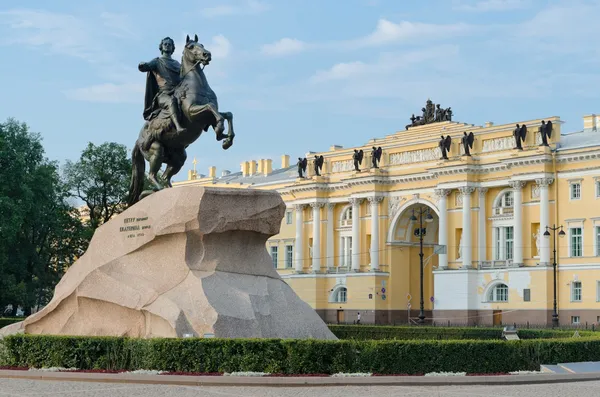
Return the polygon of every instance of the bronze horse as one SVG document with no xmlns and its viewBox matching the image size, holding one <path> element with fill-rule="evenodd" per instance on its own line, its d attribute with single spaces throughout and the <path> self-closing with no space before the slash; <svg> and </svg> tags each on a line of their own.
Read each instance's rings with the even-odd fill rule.
<svg viewBox="0 0 600 397">
<path fill-rule="evenodd" d="M 193 41 L 187 35 L 181 65 L 181 80 L 173 95 L 180 100 L 183 126 L 186 130 L 179 134 L 170 119 L 159 116 L 144 124 L 132 151 L 132 176 L 129 193 L 128 206 L 132 206 L 141 199 L 157 190 L 167 187 L 172 187 L 171 178 L 180 171 L 186 160 L 187 154 L 185 149 L 210 127 L 214 130 L 218 141 L 224 140 L 222 146 L 224 150 L 232 146 L 235 135 L 233 129 L 233 116 L 231 112 L 219 112 L 217 96 L 208 84 L 203 68 L 211 62 L 211 53 L 200 44 L 197 35 Z M 153 191 L 143 191 L 145 168 L 145 161 L 149 162 L 148 180 L 156 187 Z M 148 150 L 144 150 L 143 145 L 145 138 L 150 134 L 161 136 L 154 140 Z M 164 162 L 167 166 L 162 175 L 163 184 L 157 178 L 157 174 Z M 224 134 L 224 120 L 228 121 L 228 133 Z"/>
</svg>

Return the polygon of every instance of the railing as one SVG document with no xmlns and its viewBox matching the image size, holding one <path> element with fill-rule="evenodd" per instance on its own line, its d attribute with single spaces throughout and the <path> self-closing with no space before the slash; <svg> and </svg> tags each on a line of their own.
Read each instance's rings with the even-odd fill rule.
<svg viewBox="0 0 600 397">
<path fill-rule="evenodd" d="M 495 260 L 491 261 L 483 261 L 479 262 L 478 267 L 480 269 L 499 269 L 506 268 L 517 267 L 513 262 L 512 260 Z"/>
<path fill-rule="evenodd" d="M 340 221 L 340 227 L 347 227 L 352 226 L 352 219 L 345 219 Z"/>
<path fill-rule="evenodd" d="M 494 207 L 493 210 L 493 215 L 497 216 L 498 215 L 513 215 L 514 211 L 514 208 L 512 207 Z"/>
</svg>

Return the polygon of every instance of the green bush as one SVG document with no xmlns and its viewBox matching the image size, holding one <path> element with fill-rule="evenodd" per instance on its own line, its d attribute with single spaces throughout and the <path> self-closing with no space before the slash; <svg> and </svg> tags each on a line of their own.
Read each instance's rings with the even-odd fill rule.
<svg viewBox="0 0 600 397">
<path fill-rule="evenodd" d="M 178 339 L 174 338 L 154 339 L 135 339 L 111 337 L 73 337 L 26 335 L 20 334 L 6 337 L 1 342 L 6 348 L 6 365 L 18 367 L 74 367 L 82 369 L 131 370 L 141 369 L 204 373 L 243 371 L 254 371 L 289 374 L 331 374 L 339 372 L 371 372 L 379 374 L 420 374 L 445 371 L 475 373 L 503 373 L 519 370 L 539 370 L 540 364 L 554 364 L 559 362 L 600 361 L 600 339 L 590 337 L 510 341 L 494 340 L 342 340 L 338 341 L 259 339 Z"/>
<path fill-rule="evenodd" d="M 497 340 L 501 339 L 502 333 L 502 328 L 448 327 L 394 326 L 345 325 L 329 325 L 330 330 L 340 339 L 367 340 Z M 571 337 L 575 331 L 570 331 L 538 329 L 518 329 L 519 338 L 524 339 L 535 339 L 564 338 Z M 593 336 L 596 334 L 592 331 L 579 331 L 580 336 Z"/>
<path fill-rule="evenodd" d="M 0 316 L 0 328 L 2 328 L 6 326 L 14 323 L 19 322 L 24 320 L 24 318 L 1 318 Z"/>
</svg>

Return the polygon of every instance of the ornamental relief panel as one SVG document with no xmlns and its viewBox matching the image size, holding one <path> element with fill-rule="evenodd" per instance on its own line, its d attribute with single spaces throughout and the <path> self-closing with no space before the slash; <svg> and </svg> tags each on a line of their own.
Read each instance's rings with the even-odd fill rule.
<svg viewBox="0 0 600 397">
<path fill-rule="evenodd" d="M 515 142 L 513 137 L 502 137 L 500 138 L 489 139 L 483 141 L 483 147 L 482 152 L 493 152 L 498 151 L 509 150 L 513 149 Z"/>
<path fill-rule="evenodd" d="M 342 161 L 336 161 L 331 163 L 331 172 L 334 173 L 342 172 L 346 172 L 354 170 L 353 160 L 344 160 Z"/>
<path fill-rule="evenodd" d="M 389 165 L 399 165 L 412 163 L 432 161 L 439 160 L 440 156 L 439 148 L 430 148 L 428 149 L 423 149 L 411 151 L 390 154 L 389 159 Z"/>
</svg>

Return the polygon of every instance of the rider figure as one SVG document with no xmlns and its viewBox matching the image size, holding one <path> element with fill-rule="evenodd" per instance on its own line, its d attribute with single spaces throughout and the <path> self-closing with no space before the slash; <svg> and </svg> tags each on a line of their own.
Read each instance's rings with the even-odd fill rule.
<svg viewBox="0 0 600 397">
<path fill-rule="evenodd" d="M 174 41 L 170 37 L 166 37 L 160 42 L 159 49 L 162 55 L 146 63 L 142 61 L 137 68 L 142 72 L 148 72 L 147 79 L 144 111 L 143 115 L 145 120 L 149 121 L 158 116 L 162 110 L 166 110 L 165 118 L 169 116 L 179 134 L 187 130 L 181 125 L 180 116 L 180 108 L 177 99 L 173 94 L 180 81 L 180 63 L 170 57 L 175 49 Z M 158 131 L 156 137 L 153 133 L 148 134 L 143 144 L 143 149 L 148 150 L 154 139 L 159 139 L 162 131 Z"/>
</svg>

